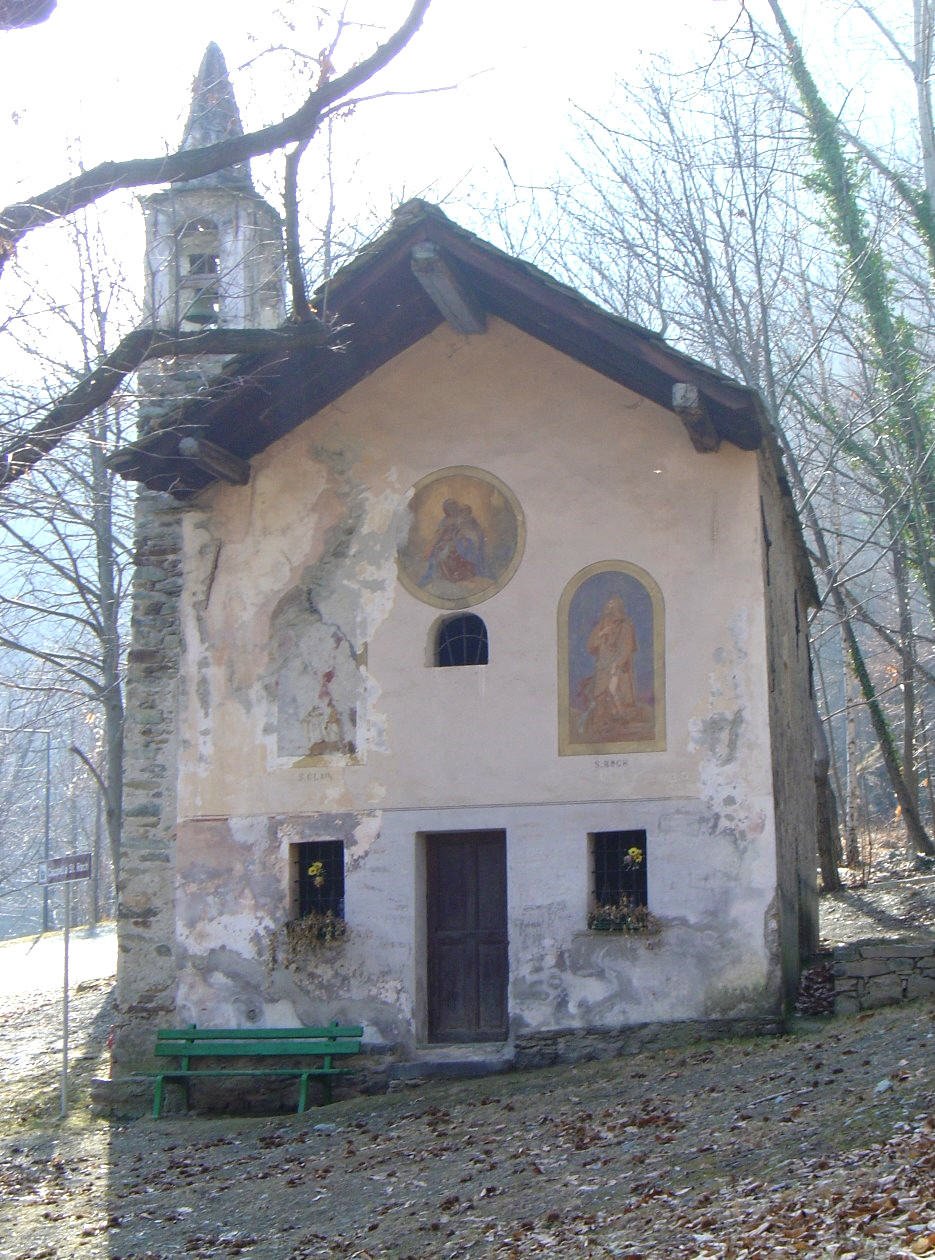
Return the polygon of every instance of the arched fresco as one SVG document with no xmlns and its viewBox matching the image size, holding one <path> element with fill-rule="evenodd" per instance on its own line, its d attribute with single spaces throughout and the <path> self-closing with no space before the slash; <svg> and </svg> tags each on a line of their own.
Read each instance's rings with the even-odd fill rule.
<svg viewBox="0 0 935 1260">
<path fill-rule="evenodd" d="M 577 755 L 660 750 L 665 747 L 664 610 L 660 589 L 650 575 L 637 566 L 621 561 L 604 561 L 581 570 L 566 586 L 559 607 L 559 755 Z"/>
</svg>

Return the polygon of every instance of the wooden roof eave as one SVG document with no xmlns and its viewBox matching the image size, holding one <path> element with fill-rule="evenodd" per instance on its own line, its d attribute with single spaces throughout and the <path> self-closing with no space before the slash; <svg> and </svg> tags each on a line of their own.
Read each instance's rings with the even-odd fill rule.
<svg viewBox="0 0 935 1260">
<path fill-rule="evenodd" d="M 605 311 L 557 280 L 481 241 L 440 214 L 428 212 L 393 228 L 343 269 L 315 295 L 321 311 L 341 325 L 337 339 L 344 347 L 302 347 L 228 364 L 207 395 L 184 406 L 165 427 L 117 453 L 112 464 L 121 475 L 181 495 L 196 492 L 211 480 L 179 455 L 178 442 L 184 436 L 208 439 L 245 461 L 334 400 L 375 369 L 437 326 L 442 318 L 413 278 L 412 247 L 431 241 L 482 311 L 506 320 L 532 336 L 678 415 L 672 398 L 674 384 L 692 384 L 698 389 L 717 437 L 750 451 L 762 445 L 763 421 L 756 393 L 667 346 L 661 336 Z"/>
</svg>

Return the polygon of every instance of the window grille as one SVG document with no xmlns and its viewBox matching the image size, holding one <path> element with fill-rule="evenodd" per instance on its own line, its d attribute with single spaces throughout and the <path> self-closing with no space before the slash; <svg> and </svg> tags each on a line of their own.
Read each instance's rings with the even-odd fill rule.
<svg viewBox="0 0 935 1260">
<path fill-rule="evenodd" d="M 445 620 L 438 629 L 435 658 L 437 667 L 445 667 L 487 664 L 489 655 L 486 625 L 478 615 L 464 614 Z"/>
<path fill-rule="evenodd" d="M 335 918 L 344 919 L 344 846 L 342 841 L 329 840 L 303 843 L 294 846 L 295 900 L 297 916 L 301 918 L 313 913 L 322 914 L 331 913 Z"/>
<path fill-rule="evenodd" d="M 592 835 L 593 884 L 592 889 L 595 906 L 618 905 L 625 897 L 632 906 L 647 906 L 648 902 L 646 849 L 647 839 L 645 829 L 596 833 Z"/>
</svg>

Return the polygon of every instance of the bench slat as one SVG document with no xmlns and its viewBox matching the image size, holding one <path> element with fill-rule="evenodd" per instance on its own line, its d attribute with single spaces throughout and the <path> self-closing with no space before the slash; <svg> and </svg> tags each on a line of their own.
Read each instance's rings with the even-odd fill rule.
<svg viewBox="0 0 935 1260">
<path fill-rule="evenodd" d="M 199 1028 L 195 1027 L 157 1030 L 157 1042 L 186 1038 L 198 1040 L 246 1040 L 295 1039 L 306 1040 L 310 1039 L 363 1038 L 363 1026 L 342 1026 L 337 1024 L 323 1027 L 297 1027 L 245 1029 Z"/>
<path fill-rule="evenodd" d="M 361 1048 L 358 1041 L 319 1041 L 315 1042 L 291 1041 L 268 1041 L 257 1043 L 250 1041 L 211 1041 L 204 1043 L 194 1039 L 180 1040 L 176 1042 L 163 1041 L 156 1044 L 154 1053 L 158 1056 L 211 1057 L 226 1057 L 239 1056 L 243 1057 L 296 1056 L 311 1055 L 320 1056 L 358 1054 Z"/>
<path fill-rule="evenodd" d="M 161 1078 L 165 1080 L 181 1080 L 193 1077 L 210 1076 L 242 1077 L 247 1076 L 318 1076 L 348 1074 L 353 1070 L 349 1068 L 323 1067 L 319 1068 L 305 1067 L 278 1067 L 280 1068 L 206 1069 L 201 1068 L 170 1070 L 160 1073 Z"/>
</svg>

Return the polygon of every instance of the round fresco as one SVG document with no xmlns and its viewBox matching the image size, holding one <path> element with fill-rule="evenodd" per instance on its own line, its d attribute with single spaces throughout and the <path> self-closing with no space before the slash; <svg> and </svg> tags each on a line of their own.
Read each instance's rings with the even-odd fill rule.
<svg viewBox="0 0 935 1260">
<path fill-rule="evenodd" d="M 398 547 L 399 578 L 408 592 L 432 606 L 453 609 L 465 608 L 491 598 L 511 579 L 521 560 L 525 539 L 525 525 L 521 507 L 508 487 L 491 474 L 474 467 L 453 467 L 434 472 L 415 484 L 400 524 Z"/>
</svg>

